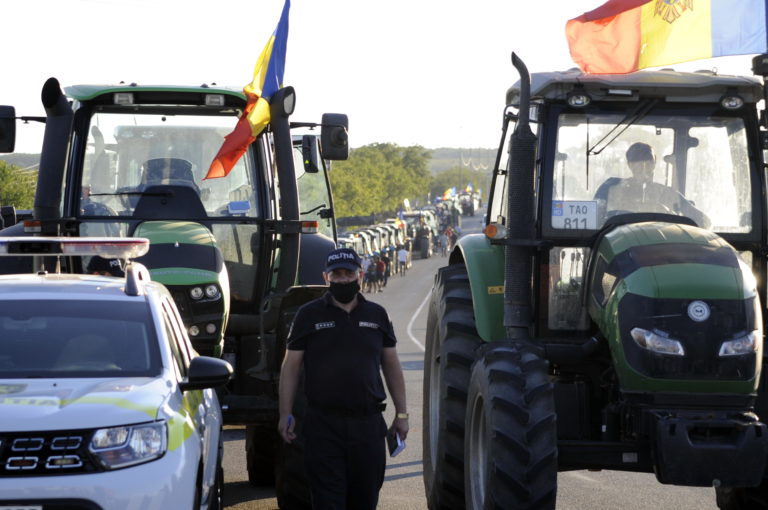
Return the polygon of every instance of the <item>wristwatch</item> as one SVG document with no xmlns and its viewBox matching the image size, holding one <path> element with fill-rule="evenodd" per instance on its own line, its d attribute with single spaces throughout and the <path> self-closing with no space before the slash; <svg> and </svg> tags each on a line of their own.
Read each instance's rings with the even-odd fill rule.
<svg viewBox="0 0 768 510">
<path fill-rule="evenodd" d="M 396 416 L 396 418 L 401 419 L 407 419 L 409 418 L 409 414 L 407 413 L 397 413 Z"/>
</svg>

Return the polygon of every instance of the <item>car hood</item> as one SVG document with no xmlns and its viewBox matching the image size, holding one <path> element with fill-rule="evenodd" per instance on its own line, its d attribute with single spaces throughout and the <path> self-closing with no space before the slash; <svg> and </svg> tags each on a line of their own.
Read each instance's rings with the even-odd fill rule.
<svg viewBox="0 0 768 510">
<path fill-rule="evenodd" d="M 104 427 L 144 422 L 157 419 L 161 408 L 170 396 L 169 386 L 165 380 L 157 378 L 92 379 L 26 379 L 4 380 L 0 382 L 0 431 L 6 432 L 19 431 L 38 431 Z"/>
</svg>

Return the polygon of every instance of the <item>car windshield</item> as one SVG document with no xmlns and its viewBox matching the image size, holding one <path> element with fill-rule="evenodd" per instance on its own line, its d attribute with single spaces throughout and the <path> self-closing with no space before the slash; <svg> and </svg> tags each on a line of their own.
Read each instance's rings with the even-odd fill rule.
<svg viewBox="0 0 768 510">
<path fill-rule="evenodd" d="M 745 124 L 741 118 L 733 117 L 671 115 L 655 111 L 627 123 L 625 113 L 600 113 L 594 114 L 568 113 L 559 115 L 557 144 L 553 175 L 551 222 L 553 229 L 599 229 L 610 216 L 626 213 L 662 213 L 688 216 L 700 226 L 725 233 L 748 233 L 752 229 L 750 171 Z"/>
<path fill-rule="evenodd" d="M 70 300 L 3 300 L 0 310 L 0 378 L 21 378 L 128 377 L 155 376 L 160 373 L 160 356 L 150 310 L 146 303 Z"/>
<path fill-rule="evenodd" d="M 222 178 L 204 179 L 227 134 L 232 131 L 237 121 L 235 115 L 227 116 L 179 114 L 97 112 L 92 117 L 84 163 L 80 209 L 83 216 L 133 216 L 143 191 L 152 186 L 163 185 L 185 186 L 191 190 L 190 199 L 199 199 L 207 217 L 238 216 L 256 216 L 258 211 L 254 184 L 247 169 L 249 158 L 240 158 L 228 175 Z"/>
</svg>

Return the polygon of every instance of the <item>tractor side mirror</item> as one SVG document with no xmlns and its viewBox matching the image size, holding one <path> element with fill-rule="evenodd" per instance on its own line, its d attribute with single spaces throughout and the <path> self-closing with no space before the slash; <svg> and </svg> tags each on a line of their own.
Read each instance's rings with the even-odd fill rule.
<svg viewBox="0 0 768 510">
<path fill-rule="evenodd" d="M 305 172 L 310 173 L 318 173 L 320 168 L 320 162 L 316 136 L 312 135 L 303 135 L 302 140 L 302 158 Z"/>
<path fill-rule="evenodd" d="M 348 135 L 348 117 L 344 114 L 338 114 L 326 113 L 322 115 L 321 148 L 324 159 L 331 160 L 344 160 L 348 159 L 349 152 Z"/>
<path fill-rule="evenodd" d="M 12 106 L 0 106 L 0 153 L 10 153 L 14 152 L 15 144 L 15 108 Z"/>
</svg>

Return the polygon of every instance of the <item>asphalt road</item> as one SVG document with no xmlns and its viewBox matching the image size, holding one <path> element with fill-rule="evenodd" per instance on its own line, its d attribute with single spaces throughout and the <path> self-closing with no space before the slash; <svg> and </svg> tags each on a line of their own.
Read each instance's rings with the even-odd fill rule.
<svg viewBox="0 0 768 510">
<path fill-rule="evenodd" d="M 405 374 L 411 427 L 405 451 L 395 458 L 389 458 L 378 510 L 422 510 L 427 509 L 422 478 L 422 391 L 424 342 L 427 311 L 427 300 L 436 270 L 447 262 L 445 258 L 437 256 L 426 260 L 416 260 L 405 278 L 393 277 L 383 292 L 367 297 L 381 304 L 388 310 L 398 337 L 398 351 Z M 660 485 L 654 475 L 605 471 L 598 472 L 574 471 L 559 474 L 557 510 L 646 510 L 716 510 L 714 490 L 710 488 L 695 488 Z M 228 428 L 225 432 L 225 501 L 227 509 L 250 510 L 278 510 L 273 490 L 266 488 L 254 488 L 248 483 L 245 465 L 244 433 L 242 428 Z M 479 213 L 476 217 L 463 219 L 463 231 L 467 233 L 480 231 L 481 217 Z M 388 424 L 392 418 L 393 412 L 391 402 L 385 414 Z"/>
</svg>

